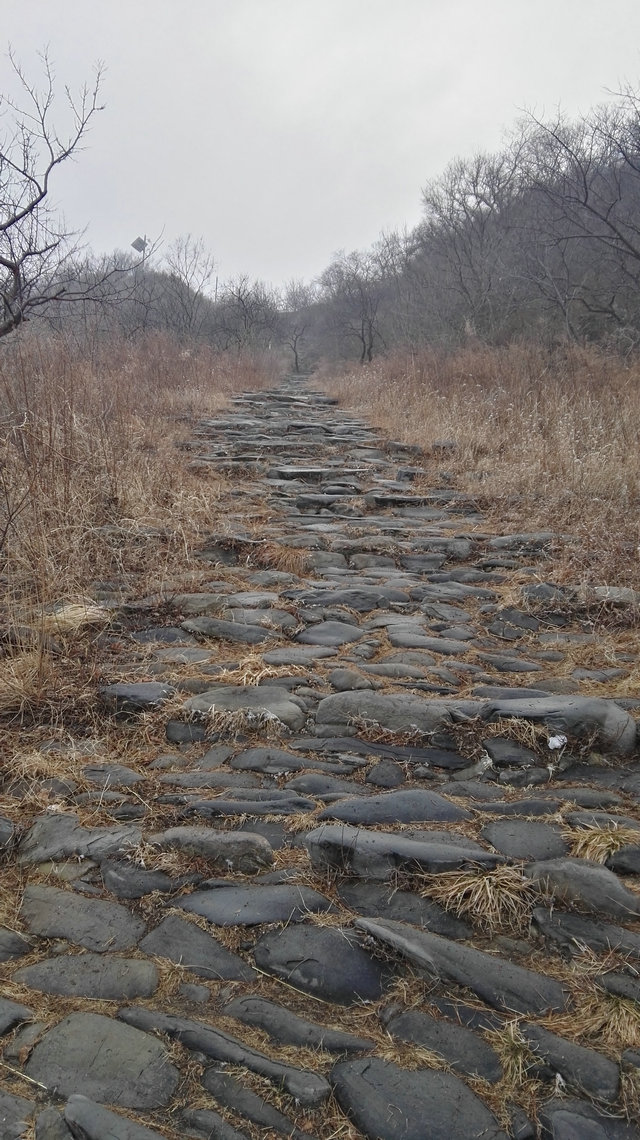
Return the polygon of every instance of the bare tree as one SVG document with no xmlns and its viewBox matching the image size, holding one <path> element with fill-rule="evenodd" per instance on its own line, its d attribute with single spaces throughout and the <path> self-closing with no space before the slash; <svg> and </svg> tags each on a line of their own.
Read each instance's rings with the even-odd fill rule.
<svg viewBox="0 0 640 1140">
<path fill-rule="evenodd" d="M 202 237 L 196 239 L 190 234 L 176 238 L 169 246 L 163 259 L 166 270 L 166 301 L 170 310 L 166 316 L 167 326 L 173 328 L 179 337 L 188 339 L 200 336 L 210 302 L 209 289 L 215 270 L 215 262 L 213 256 L 207 249 Z"/>
<path fill-rule="evenodd" d="M 0 138 L 0 336 L 7 335 L 25 320 L 29 311 L 65 296 L 72 281 L 78 280 L 73 263 L 77 250 L 75 238 L 48 203 L 51 182 L 58 168 L 79 150 L 94 117 L 103 108 L 99 102 L 103 68 L 97 64 L 93 83 L 82 87 L 76 96 L 65 87 L 65 127 L 54 120 L 55 76 L 46 51 L 41 57 L 43 75 L 41 87 L 30 82 L 12 53 L 9 57 L 19 94 L 15 100 L 8 96 L 0 96 L 1 133 Z"/>
<path fill-rule="evenodd" d="M 379 262 L 372 253 L 353 252 L 347 255 L 344 251 L 337 255 L 321 276 L 320 283 L 325 298 L 330 325 L 341 342 L 357 342 L 360 363 L 371 362 L 377 345 L 386 347 L 380 320 L 380 308 L 384 293 L 385 285 Z"/>
<path fill-rule="evenodd" d="M 313 322 L 314 306 L 317 296 L 316 291 L 312 285 L 307 285 L 303 281 L 292 279 L 285 286 L 282 302 L 283 307 L 282 322 L 284 343 L 289 348 L 293 355 L 295 373 L 299 374 L 301 370 L 301 355 Z"/>
</svg>

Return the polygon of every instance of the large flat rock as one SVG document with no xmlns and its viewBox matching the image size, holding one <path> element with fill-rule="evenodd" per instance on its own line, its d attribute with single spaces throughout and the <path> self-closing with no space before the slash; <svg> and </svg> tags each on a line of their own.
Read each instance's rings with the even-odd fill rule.
<svg viewBox="0 0 640 1140">
<path fill-rule="evenodd" d="M 30 932 L 49 938 L 63 938 L 96 953 L 124 950 L 133 947 L 146 931 L 145 922 L 119 903 L 79 895 L 69 891 L 53 887 L 33 885 L 25 888 L 20 916 Z"/>
<path fill-rule="evenodd" d="M 331 1079 L 339 1104 L 369 1140 L 508 1140 L 507 1135 L 499 1126 L 494 1116 L 460 1079 L 451 1074 L 428 1069 L 405 1070 L 389 1061 L 375 1057 L 337 1063 L 332 1070 Z"/>
<path fill-rule="evenodd" d="M 355 927 L 394 949 L 435 976 L 469 988 L 488 1004 L 494 1008 L 517 1013 L 541 1013 L 564 1010 L 568 1002 L 568 994 L 555 979 L 547 977 L 498 957 L 449 940 L 430 932 L 420 931 L 405 924 L 388 920 L 356 919 Z"/>
<path fill-rule="evenodd" d="M 13 976 L 13 980 L 34 989 L 50 994 L 84 997 L 103 1000 L 130 1000 L 134 998 L 152 996 L 158 982 L 158 971 L 152 963 L 136 959 L 129 959 L 113 955 L 85 953 L 77 955 L 58 955 L 17 971 Z"/>
<path fill-rule="evenodd" d="M 254 955 L 258 967 L 284 980 L 287 984 L 326 1001 L 347 1005 L 363 1001 L 377 1001 L 382 995 L 389 972 L 382 965 L 359 946 L 351 933 L 341 929 L 300 925 L 264 935 L 256 944 Z"/>
<path fill-rule="evenodd" d="M 316 913 L 331 909 L 331 901 L 309 887 L 288 884 L 274 885 L 263 884 L 259 886 L 230 886 L 198 891 L 180 900 L 180 905 L 185 911 L 201 915 L 214 925 L 225 927 L 234 925 L 247 926 L 273 922 L 300 922 L 309 913 Z"/>
<path fill-rule="evenodd" d="M 186 701 L 184 706 L 187 711 L 199 713 L 232 712 L 241 712 L 246 714 L 248 721 L 259 725 L 263 722 L 279 721 L 290 730 L 298 732 L 303 728 L 307 717 L 306 706 L 302 700 L 278 686 L 235 686 L 230 685 L 215 687 Z"/>
<path fill-rule="evenodd" d="M 209 933 L 200 927 L 176 914 L 170 914 L 140 942 L 139 948 L 147 954 L 170 960 L 202 978 L 214 980 L 250 981 L 256 976 L 253 968 L 236 954 L 227 949 Z"/>
<path fill-rule="evenodd" d="M 89 859 L 96 859 L 125 852 L 139 845 L 142 838 L 142 829 L 136 824 L 118 824 L 111 827 L 84 828 L 79 822 L 78 816 L 72 813 L 47 812 L 37 818 L 19 845 L 18 862 L 28 865 L 77 857 Z"/>
<path fill-rule="evenodd" d="M 73 1013 L 48 1031 L 36 1045 L 25 1066 L 26 1075 L 61 1096 L 71 1096 L 81 1088 L 84 1094 L 101 1103 L 110 1103 L 137 1109 L 152 1109 L 168 1104 L 180 1078 L 178 1071 L 168 1058 L 166 1050 L 158 1039 L 113 1019 L 92 1013 Z"/>
<path fill-rule="evenodd" d="M 404 833 L 382 832 L 353 827 L 347 824 L 324 824 L 307 834 L 304 841 L 314 867 L 321 869 L 334 868 L 363 878 L 383 880 L 390 879 L 398 869 L 435 873 L 462 869 L 477 866 L 494 867 L 503 860 L 502 856 L 483 850 L 475 845 L 463 846 L 448 842 L 445 833 L 442 840 L 434 841 L 409 838 Z"/>
</svg>

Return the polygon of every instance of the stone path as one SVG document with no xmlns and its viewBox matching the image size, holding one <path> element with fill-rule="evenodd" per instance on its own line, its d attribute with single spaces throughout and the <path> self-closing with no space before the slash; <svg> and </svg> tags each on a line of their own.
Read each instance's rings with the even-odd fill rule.
<svg viewBox="0 0 640 1140">
<path fill-rule="evenodd" d="M 633 714 L 640 702 L 619 696 L 635 659 L 610 656 L 573 591 L 547 581 L 550 534 L 492 535 L 472 500 L 434 479 L 430 457 L 382 438 L 297 380 L 272 392 L 244 395 L 222 417 L 199 425 L 187 461 L 204 474 L 224 472 L 232 484 L 225 520 L 198 553 L 203 571 L 157 598 L 120 608 L 103 586 L 115 618 L 102 646 L 117 656 L 122 678 L 100 690 L 108 735 L 68 746 L 74 776 L 40 782 L 44 809 L 20 835 L 9 818 L 0 822 L 6 864 L 15 871 L 16 921 L 0 930 L 5 996 L 1 999 L 0 1138 L 142 1140 L 146 1138 L 270 1136 L 451 1140 L 542 1137 L 620 1140 L 640 1137 L 636 1123 L 640 1061 L 640 785 Z M 153 743 L 159 722 L 167 743 Z"/>
</svg>

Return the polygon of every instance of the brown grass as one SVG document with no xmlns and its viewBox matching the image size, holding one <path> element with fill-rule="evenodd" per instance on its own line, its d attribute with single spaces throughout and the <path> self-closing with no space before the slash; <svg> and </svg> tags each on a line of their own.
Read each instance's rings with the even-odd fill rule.
<svg viewBox="0 0 640 1140">
<path fill-rule="evenodd" d="M 567 830 L 563 835 L 571 844 L 571 852 L 572 856 L 601 863 L 605 863 L 608 858 L 623 848 L 630 846 L 635 847 L 640 846 L 640 829 L 614 823 L 609 826 L 593 825 L 585 825 L 576 830 Z"/>
<path fill-rule="evenodd" d="M 638 503 L 640 495 L 640 452 L 637 445 L 637 425 L 640 414 L 640 360 L 626 360 L 597 348 L 561 347 L 551 351 L 535 344 L 513 345 L 497 350 L 475 345 L 449 353 L 427 348 L 411 354 L 399 352 L 325 380 L 324 388 L 394 438 L 424 447 L 429 490 L 445 475 L 457 487 L 473 495 L 502 533 L 551 528 L 572 541 L 554 543 L 554 571 L 578 582 L 640 586 Z M 451 440 L 456 448 L 440 456 L 430 451 L 437 440 Z"/>
<path fill-rule="evenodd" d="M 163 335 L 148 337 L 135 342 L 112 341 L 89 359 L 60 339 L 24 334 L 7 342 L 0 357 L 0 560 L 7 610 L 28 605 L 53 636 L 79 618 L 71 604 L 85 610 L 83 621 L 99 619 L 86 588 L 97 579 L 114 580 L 126 590 L 132 575 L 143 579 L 143 589 L 157 589 L 180 562 L 191 565 L 191 545 L 215 524 L 216 509 L 225 485 L 219 478 L 205 481 L 190 471 L 183 449 L 198 419 L 219 412 L 230 393 L 266 385 L 273 379 L 266 365 L 246 357 L 216 354 L 205 346 L 186 351 Z"/>
<path fill-rule="evenodd" d="M 480 929 L 490 934 L 501 931 L 521 934 L 528 929 L 531 908 L 540 898 L 540 894 L 524 876 L 518 867 L 500 866 L 490 871 L 448 872 L 437 875 L 423 876 L 421 896 L 437 901 L 447 910 L 452 911 L 461 918 L 470 920 Z"/>
</svg>

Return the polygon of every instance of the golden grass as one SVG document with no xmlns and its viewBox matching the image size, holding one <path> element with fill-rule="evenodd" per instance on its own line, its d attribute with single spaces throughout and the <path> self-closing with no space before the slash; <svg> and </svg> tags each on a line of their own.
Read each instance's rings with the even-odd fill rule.
<svg viewBox="0 0 640 1140">
<path fill-rule="evenodd" d="M 540 898 L 540 894 L 517 866 L 500 866 L 492 870 L 450 872 L 422 877 L 421 896 L 439 902 L 447 911 L 452 911 L 461 918 L 471 920 L 477 928 L 490 934 L 503 931 L 509 931 L 521 934 L 528 928 L 531 909 Z"/>
<path fill-rule="evenodd" d="M 640 846 L 640 829 L 612 823 L 611 825 L 601 826 L 596 824 L 581 826 L 578 830 L 569 829 L 564 832 L 564 837 L 571 845 L 571 856 L 591 860 L 595 862 L 604 863 L 613 854 L 625 847 L 632 846 Z"/>
<path fill-rule="evenodd" d="M 41 705 L 46 696 L 48 682 L 52 674 L 53 666 L 51 658 L 44 653 L 35 650 L 0 660 L 0 716 L 16 714 L 20 716 L 24 713 Z"/>
<path fill-rule="evenodd" d="M 148 336 L 133 342 L 112 340 L 89 356 L 60 338 L 26 333 L 8 341 L 0 358 L 0 556 L 9 610 L 25 603 L 47 615 L 45 625 L 55 633 L 99 617 L 86 590 L 95 579 L 114 580 L 126 589 L 131 575 L 145 580 L 141 591 L 155 589 L 182 563 L 191 564 L 193 542 L 215 524 L 216 508 L 225 484 L 219 479 L 205 482 L 189 471 L 183 450 L 198 419 L 218 412 L 234 391 L 265 386 L 275 378 L 269 364 L 246 356 L 216 354 L 204 345 L 187 351 L 163 335 Z M 84 614 L 69 607 L 80 604 Z M 61 597 L 66 603 L 53 609 Z"/>
<path fill-rule="evenodd" d="M 553 542 L 553 574 L 579 583 L 640 586 L 638 501 L 640 497 L 640 452 L 637 445 L 637 424 L 640 417 L 640 360 L 622 358 L 595 347 L 581 348 L 567 345 L 551 350 L 535 344 L 513 344 L 503 348 L 468 346 L 449 353 L 429 347 L 413 353 L 396 352 L 363 367 L 347 368 L 324 378 L 323 388 L 394 438 L 424 447 L 428 489 L 432 489 L 445 472 L 456 487 L 471 494 L 500 534 L 546 528 L 572 539 Z M 441 456 L 430 450 L 436 440 L 449 440 L 456 446 Z"/>
</svg>

